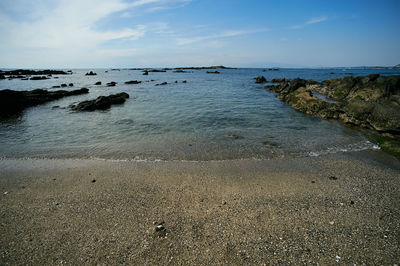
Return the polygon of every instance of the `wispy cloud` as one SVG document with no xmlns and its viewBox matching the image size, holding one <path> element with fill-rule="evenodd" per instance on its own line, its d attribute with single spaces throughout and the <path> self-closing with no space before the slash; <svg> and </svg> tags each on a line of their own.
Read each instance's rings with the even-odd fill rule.
<svg viewBox="0 0 400 266">
<path fill-rule="evenodd" d="M 216 40 L 224 38 L 232 37 L 256 33 L 270 31 L 267 29 L 259 29 L 257 30 L 232 30 L 226 31 L 219 33 L 207 35 L 199 36 L 184 38 L 178 38 L 176 41 L 178 45 L 186 45 L 190 44 L 207 40 Z"/>
<path fill-rule="evenodd" d="M 313 18 L 312 18 L 305 22 L 306 23 L 295 25 L 288 28 L 293 29 L 300 29 L 306 27 L 306 26 L 318 23 L 323 22 L 328 20 L 328 17 L 324 16 L 321 17 Z"/>
</svg>

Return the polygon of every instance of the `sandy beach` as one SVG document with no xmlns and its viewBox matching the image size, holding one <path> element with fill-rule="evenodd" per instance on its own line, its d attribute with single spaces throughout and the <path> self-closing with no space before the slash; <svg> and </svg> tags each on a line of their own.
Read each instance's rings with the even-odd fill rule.
<svg viewBox="0 0 400 266">
<path fill-rule="evenodd" d="M 70 264 L 135 264 L 140 265 L 175 264 L 296 264 L 303 263 L 336 264 L 396 264 L 400 258 L 400 165 L 396 159 L 379 151 L 362 153 L 286 159 L 191 162 L 145 162 L 98 160 L 0 160 L 1 216 L 0 264 Z"/>
</svg>

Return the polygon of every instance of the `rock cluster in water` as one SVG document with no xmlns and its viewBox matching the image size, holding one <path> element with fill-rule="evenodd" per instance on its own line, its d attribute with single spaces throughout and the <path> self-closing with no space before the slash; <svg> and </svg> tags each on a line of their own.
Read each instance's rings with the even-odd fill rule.
<svg viewBox="0 0 400 266">
<path fill-rule="evenodd" d="M 107 96 L 100 96 L 93 100 L 84 101 L 79 103 L 80 104 L 70 106 L 71 110 L 76 111 L 87 111 L 104 110 L 110 108 L 112 104 L 113 105 L 118 104 L 122 104 L 129 98 L 129 94 L 128 94 L 124 92 L 120 93 Z"/>
<path fill-rule="evenodd" d="M 388 133 L 396 135 L 400 135 L 400 76 L 381 76 L 377 74 L 373 74 L 365 77 L 348 77 L 336 79 L 328 79 L 320 83 L 311 80 L 295 79 L 291 81 L 283 79 L 279 80 L 279 85 L 267 85 L 266 87 L 277 93 L 277 97 L 288 103 L 294 108 L 305 113 L 315 115 L 325 119 L 339 119 L 349 124 L 375 130 L 381 133 Z M 327 100 L 322 99 L 314 94 L 317 93 L 325 96 Z"/>
<path fill-rule="evenodd" d="M 76 90 L 68 91 L 62 90 L 54 91 L 50 92 L 46 90 L 40 89 L 29 91 L 0 90 L 0 116 L 6 117 L 20 112 L 26 108 L 62 98 L 68 96 L 70 96 L 88 93 L 90 91 L 86 88 Z"/>
</svg>

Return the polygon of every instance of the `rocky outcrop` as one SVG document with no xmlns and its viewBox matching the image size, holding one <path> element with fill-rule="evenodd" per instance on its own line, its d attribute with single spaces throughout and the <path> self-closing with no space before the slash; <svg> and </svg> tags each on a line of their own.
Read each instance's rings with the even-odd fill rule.
<svg viewBox="0 0 400 266">
<path fill-rule="evenodd" d="M 341 119 L 344 123 L 375 130 L 381 133 L 390 134 L 396 136 L 400 136 L 400 76 L 380 76 L 376 73 L 365 77 L 347 77 L 339 79 L 328 79 L 321 83 L 313 81 L 300 79 L 295 79 L 291 81 L 283 80 L 277 85 L 269 85 L 268 88 L 277 93 L 277 97 L 288 103 L 294 108 L 305 113 L 315 115 L 325 119 Z M 326 99 L 317 96 L 321 93 Z"/>
<path fill-rule="evenodd" d="M 48 90 L 38 89 L 30 91 L 22 91 L 4 90 L 0 91 L 0 116 L 5 117 L 16 114 L 29 107 L 34 106 L 65 97 L 70 96 L 89 93 L 87 92 L 90 91 L 86 88 L 70 91 L 61 90 L 49 92 Z"/>
<path fill-rule="evenodd" d="M 61 70 L 37 70 L 39 71 L 22 69 L 18 69 L 16 70 L 4 71 L 0 70 L 0 74 L 5 75 L 15 76 L 28 75 L 65 75 L 72 74 Z"/>
<path fill-rule="evenodd" d="M 102 83 L 103 82 L 99 81 L 94 84 L 95 85 L 102 85 Z"/>
<path fill-rule="evenodd" d="M 218 71 L 208 71 L 205 73 L 210 74 L 220 74 L 220 72 Z"/>
<path fill-rule="evenodd" d="M 267 81 L 265 77 L 264 76 L 260 76 L 255 78 L 254 78 L 256 83 L 266 83 Z"/>
<path fill-rule="evenodd" d="M 100 96 L 97 98 L 93 100 L 84 101 L 79 103 L 80 104 L 70 106 L 71 110 L 76 111 L 88 111 L 103 110 L 108 109 L 112 106 L 110 105 L 123 104 L 129 97 L 128 93 L 123 92 L 121 93 L 115 94 L 107 96 Z"/>
<path fill-rule="evenodd" d="M 98 74 L 96 73 L 95 73 L 92 71 L 89 72 L 84 75 L 89 76 L 93 76 Z"/>
</svg>

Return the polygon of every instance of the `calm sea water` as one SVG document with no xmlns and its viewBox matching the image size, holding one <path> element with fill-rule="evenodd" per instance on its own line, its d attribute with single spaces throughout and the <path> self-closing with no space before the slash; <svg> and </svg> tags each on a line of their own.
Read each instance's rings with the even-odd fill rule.
<svg viewBox="0 0 400 266">
<path fill-rule="evenodd" d="M 38 88 L 47 88 L 64 83 L 74 83 L 74 89 L 86 87 L 90 90 L 90 94 L 65 98 L 25 110 L 20 116 L 0 121 L 0 156 L 8 158 L 33 157 L 58 158 L 95 158 L 145 160 L 216 160 L 250 158 L 267 158 L 301 156 L 315 156 L 320 154 L 380 148 L 360 131 L 348 128 L 337 121 L 327 121 L 300 113 L 292 109 L 259 84 L 255 84 L 253 78 L 262 74 L 268 79 L 284 77 L 289 79 L 298 77 L 320 81 L 329 78 L 345 77 L 346 73 L 351 73 L 355 76 L 377 73 L 387 75 L 400 74 L 400 70 L 348 69 L 285 69 L 264 72 L 260 69 L 219 70 L 221 74 L 206 74 L 206 70 L 194 70 L 189 73 L 175 73 L 171 70 L 164 73 L 151 73 L 147 76 L 143 76 L 141 71 L 127 70 L 114 71 L 103 69 L 75 69 L 72 75 L 58 75 L 59 78 L 40 81 L 0 80 L 0 89 L 27 90 Z M 126 92 L 131 96 L 123 105 L 115 106 L 106 111 L 84 112 L 72 112 L 67 108 L 70 104 L 119 92 Z M 125 85 L 124 81 L 139 80 L 144 82 L 137 85 Z M 119 83 L 114 87 L 106 87 L 105 83 L 112 81 Z M 84 76 L 90 70 L 96 72 L 98 76 Z M 154 86 L 164 81 L 169 83 L 165 86 Z M 92 85 L 101 80 L 102 86 Z"/>
</svg>

